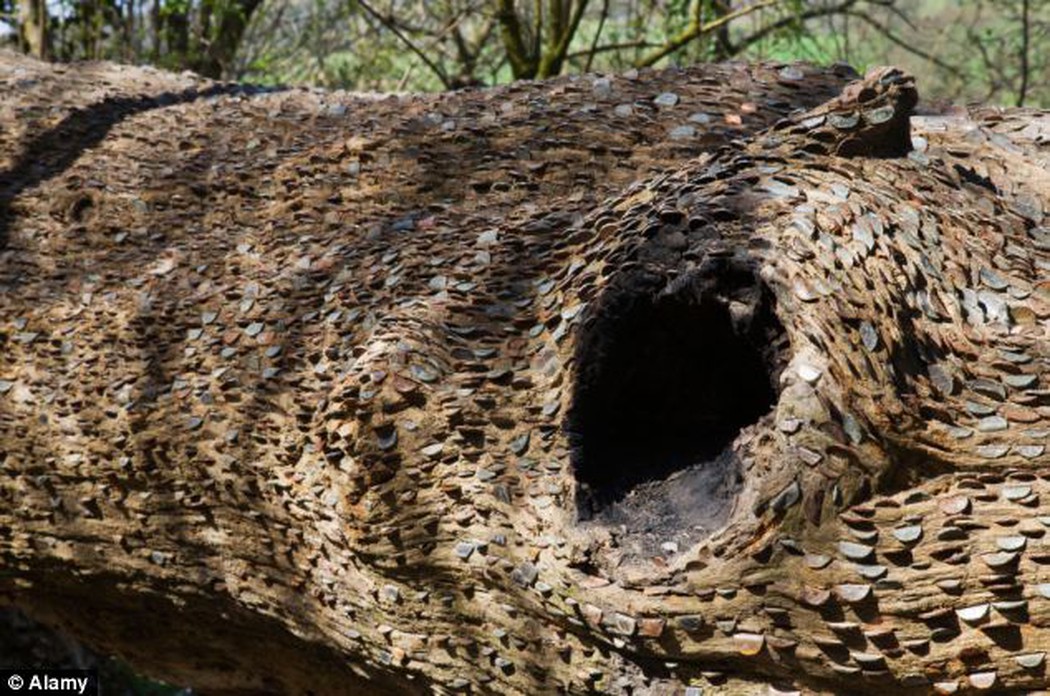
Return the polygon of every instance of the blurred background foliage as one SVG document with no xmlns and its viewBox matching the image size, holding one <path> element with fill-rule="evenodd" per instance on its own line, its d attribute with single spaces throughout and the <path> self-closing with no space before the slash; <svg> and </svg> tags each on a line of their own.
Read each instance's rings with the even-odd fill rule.
<svg viewBox="0 0 1050 696">
<path fill-rule="evenodd" d="M 732 59 L 802 59 L 823 64 L 842 60 L 861 70 L 872 64 L 895 63 L 920 75 L 924 94 L 936 99 L 1050 107 L 1050 3 L 1046 0 L 0 0 L 0 42 L 48 60 L 104 59 L 195 71 L 210 77 L 274 84 L 304 84 L 359 90 L 439 90 L 590 71 L 621 71 L 632 68 Z"/>
</svg>

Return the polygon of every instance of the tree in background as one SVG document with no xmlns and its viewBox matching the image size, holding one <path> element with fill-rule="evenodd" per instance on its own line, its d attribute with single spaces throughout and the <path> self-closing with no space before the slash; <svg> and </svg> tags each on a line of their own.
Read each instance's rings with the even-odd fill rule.
<svg viewBox="0 0 1050 696">
<path fill-rule="evenodd" d="M 1050 24 L 1047 20 L 1046 3 L 1038 3 L 1042 10 L 1035 10 L 1029 0 L 1008 0 L 1004 2 L 979 2 L 974 4 L 959 27 L 965 30 L 965 38 L 956 47 L 974 46 L 979 62 L 974 60 L 974 54 L 968 51 L 959 56 L 960 59 L 971 58 L 971 71 L 983 73 L 987 76 L 983 101 L 1008 101 L 1012 96 L 1017 106 L 1024 106 L 1037 82 L 1044 90 L 1036 99 L 1046 105 L 1045 88 L 1046 79 L 1050 71 L 1050 57 L 1046 50 L 1050 36 Z"/>
<path fill-rule="evenodd" d="M 45 0 L 19 0 L 18 5 L 18 38 L 20 49 L 40 59 L 49 59 L 51 55 L 50 48 L 48 14 Z"/>
<path fill-rule="evenodd" d="M 803 59 L 820 63 L 847 62 L 862 70 L 871 64 L 898 63 L 922 75 L 928 96 L 943 99 L 1050 105 L 1050 53 L 1041 49 L 1050 37 L 1050 3 L 1032 3 L 1028 0 L 908 0 L 371 0 L 342 2 L 327 0 L 270 0 L 256 14 L 238 56 L 237 76 L 267 82 L 306 82 L 333 87 L 385 90 L 431 90 L 587 71 L 620 71 L 637 67 L 731 59 Z"/>
<path fill-rule="evenodd" d="M 0 38 L 37 57 L 67 61 L 100 58 L 193 70 L 206 76 L 377 90 L 435 90 L 553 76 L 567 72 L 602 71 L 736 58 L 806 59 L 822 63 L 845 60 L 859 68 L 875 63 L 898 63 L 924 75 L 927 94 L 941 98 L 1050 105 L 1050 59 L 1044 49 L 1050 32 L 1050 4 L 1019 0 L 773 0 L 51 0 L 0 0 Z"/>
<path fill-rule="evenodd" d="M 189 69 L 208 77 L 217 78 L 231 75 L 235 56 L 252 15 L 262 0 L 56 0 L 15 0 L 16 7 L 3 7 L 3 22 L 13 29 L 5 33 L 23 51 L 39 58 L 66 61 L 89 59 L 103 59 L 139 63 L 150 63 L 176 70 Z"/>
<path fill-rule="evenodd" d="M 1050 40 L 1050 3 L 1027 0 L 923 0 L 916 2 L 891 4 L 881 7 L 854 6 L 822 20 L 823 26 L 800 34 L 793 46 L 764 47 L 758 55 L 797 56 L 819 61 L 830 55 L 858 66 L 880 63 L 899 64 L 921 75 L 925 93 L 938 99 L 1016 105 L 1050 106 L 1050 53 L 1046 49 Z"/>
</svg>

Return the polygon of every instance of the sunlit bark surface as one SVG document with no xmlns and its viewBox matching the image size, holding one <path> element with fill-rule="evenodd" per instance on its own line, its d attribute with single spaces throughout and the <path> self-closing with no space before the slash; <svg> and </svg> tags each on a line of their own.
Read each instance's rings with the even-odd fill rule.
<svg viewBox="0 0 1050 696">
<path fill-rule="evenodd" d="M 1050 454 L 1050 232 L 1046 227 L 1050 115 L 992 109 L 922 114 L 912 77 L 884 68 L 841 91 L 854 74 L 795 65 L 731 65 L 554 80 L 436 96 L 372 96 L 293 89 L 264 90 L 106 64 L 55 67 L 0 53 L 0 590 L 4 600 L 159 678 L 222 693 L 680 693 L 689 685 L 714 693 L 918 693 L 1043 688 L 1050 635 Z"/>
</svg>

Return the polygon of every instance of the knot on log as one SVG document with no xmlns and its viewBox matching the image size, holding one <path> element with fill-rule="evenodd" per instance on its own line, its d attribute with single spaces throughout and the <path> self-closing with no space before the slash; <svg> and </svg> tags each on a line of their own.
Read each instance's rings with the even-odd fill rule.
<svg viewBox="0 0 1050 696">
<path fill-rule="evenodd" d="M 782 121 L 774 127 L 774 131 L 786 131 L 790 142 L 800 138 L 799 150 L 815 154 L 848 157 L 870 157 L 885 158 L 902 157 L 911 151 L 910 117 L 918 101 L 918 94 L 913 76 L 894 67 L 874 67 L 861 79 L 848 84 L 839 96 L 809 111 Z"/>
</svg>

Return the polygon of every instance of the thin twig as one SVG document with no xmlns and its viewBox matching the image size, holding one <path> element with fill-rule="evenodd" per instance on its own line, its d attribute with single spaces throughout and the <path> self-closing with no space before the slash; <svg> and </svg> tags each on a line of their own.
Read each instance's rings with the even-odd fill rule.
<svg viewBox="0 0 1050 696">
<path fill-rule="evenodd" d="M 976 46 L 981 56 L 985 70 L 989 77 L 987 94 L 982 101 L 987 102 L 991 102 L 1002 88 L 1004 81 L 1005 81 L 996 63 L 989 54 L 986 46 L 981 39 L 975 32 L 971 31 L 968 35 L 969 36 L 971 45 Z"/>
<path fill-rule="evenodd" d="M 950 65 L 933 55 L 911 44 L 896 36 L 889 28 L 862 11 L 849 11 L 845 14 L 861 19 L 881 33 L 884 37 L 905 50 L 931 63 L 955 76 L 959 76 L 959 68 Z"/>
<path fill-rule="evenodd" d="M 797 14 L 793 14 L 783 18 L 754 32 L 737 43 L 728 47 L 727 55 L 737 55 L 751 45 L 763 39 L 767 36 L 795 23 L 805 22 L 810 19 L 831 15 L 843 12 L 855 5 L 858 0 L 845 0 L 838 5 L 816 8 Z"/>
<path fill-rule="evenodd" d="M 396 88 L 398 92 L 404 91 L 412 73 L 416 65 L 414 62 L 410 62 L 399 81 Z"/>
<path fill-rule="evenodd" d="M 919 27 L 911 19 L 905 11 L 893 3 L 890 2 L 884 5 L 889 13 L 893 14 L 900 20 L 910 29 L 913 31 L 918 31 Z"/>
<path fill-rule="evenodd" d="M 609 44 L 590 49 L 577 51 L 567 54 L 566 58 L 570 60 L 585 56 L 592 52 L 597 53 L 605 53 L 613 51 L 618 51 L 626 49 L 636 49 L 655 48 L 661 45 L 641 40 Z"/>
<path fill-rule="evenodd" d="M 1030 33 L 1029 0 L 1022 0 L 1022 12 L 1021 16 L 1022 30 L 1022 43 L 1020 55 L 1020 61 L 1021 81 L 1016 106 L 1023 107 L 1027 95 L 1029 79 L 1029 49 Z"/>
<path fill-rule="evenodd" d="M 608 15 L 609 5 L 609 0 L 603 0 L 603 4 L 597 29 L 588 52 L 584 68 L 584 72 L 590 72 L 595 55 L 599 40 L 601 35 Z"/>
<path fill-rule="evenodd" d="M 735 20 L 753 13 L 765 8 L 779 4 L 782 0 L 765 0 L 722 16 L 703 25 L 692 22 L 688 28 L 665 44 L 661 48 L 636 62 L 636 67 L 647 67 L 652 65 L 668 55 L 680 49 L 685 45 L 698 37 L 715 31 Z"/>
<path fill-rule="evenodd" d="M 358 5 L 377 21 L 389 30 L 433 72 L 439 79 L 447 90 L 452 88 L 451 82 L 441 67 L 434 62 L 405 35 L 399 30 L 396 24 L 383 17 L 364 0 L 358 0 Z"/>
</svg>

